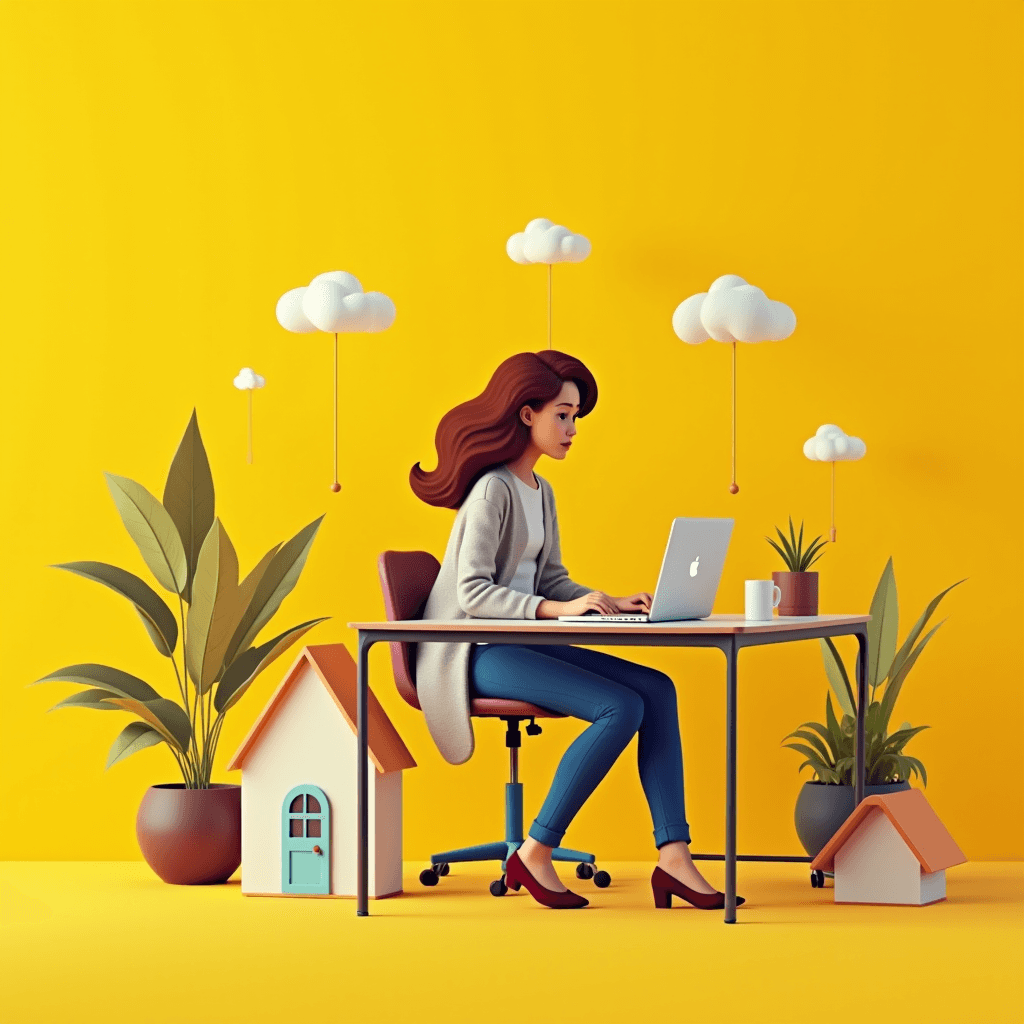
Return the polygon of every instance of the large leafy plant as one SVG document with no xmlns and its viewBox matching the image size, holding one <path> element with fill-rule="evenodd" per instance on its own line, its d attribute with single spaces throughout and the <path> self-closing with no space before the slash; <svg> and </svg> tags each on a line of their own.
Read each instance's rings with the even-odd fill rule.
<svg viewBox="0 0 1024 1024">
<path fill-rule="evenodd" d="M 769 536 L 764 537 L 768 542 L 782 557 L 789 572 L 803 572 L 808 570 L 809 566 L 819 559 L 822 553 L 820 550 L 825 544 L 820 535 L 810 542 L 807 548 L 803 549 L 804 524 L 802 520 L 798 537 L 795 532 L 791 515 L 789 521 L 789 539 L 776 525 L 776 530 L 782 545 L 781 547 Z"/>
<path fill-rule="evenodd" d="M 161 503 L 143 486 L 127 478 L 106 473 L 107 484 L 123 522 L 158 584 L 175 596 L 181 625 L 164 599 L 144 579 L 113 565 L 91 560 L 54 565 L 105 586 L 124 596 L 134 607 L 159 653 L 171 661 L 181 702 L 164 698 L 146 681 L 119 669 L 93 662 L 66 666 L 35 682 L 76 682 L 89 688 L 61 700 L 52 710 L 63 707 L 128 711 L 138 717 L 115 738 L 107 760 L 107 768 L 137 751 L 163 742 L 171 749 L 188 788 L 209 788 L 214 758 L 224 718 L 265 668 L 324 618 L 303 622 L 258 645 L 253 642 L 297 582 L 323 517 L 316 519 L 285 544 L 272 547 L 240 583 L 237 555 L 222 523 L 215 515 L 215 492 L 208 460 L 194 411 L 171 464 Z"/>
<path fill-rule="evenodd" d="M 945 620 L 940 621 L 920 641 L 921 634 L 942 598 L 963 580 L 951 585 L 931 600 L 897 651 L 898 597 L 891 556 L 876 589 L 870 608 L 871 619 L 868 625 L 868 656 L 867 677 L 869 702 L 865 720 L 865 785 L 879 785 L 908 780 L 916 773 L 927 786 L 926 770 L 920 760 L 904 753 L 904 748 L 912 737 L 930 726 L 912 727 L 907 721 L 890 734 L 889 727 L 895 704 L 908 675 L 925 647 Z M 831 638 L 822 638 L 820 643 L 827 676 L 842 711 L 842 718 L 837 718 L 830 693 L 826 693 L 826 723 L 807 722 L 785 738 L 795 737 L 806 742 L 782 744 L 808 758 L 799 767 L 811 766 L 818 781 L 852 786 L 856 751 L 856 689 Z"/>
</svg>

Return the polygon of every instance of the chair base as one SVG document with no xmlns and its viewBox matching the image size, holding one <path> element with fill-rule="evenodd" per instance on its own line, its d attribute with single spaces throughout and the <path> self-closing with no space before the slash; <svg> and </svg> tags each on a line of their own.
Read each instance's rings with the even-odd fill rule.
<svg viewBox="0 0 1024 1024">
<path fill-rule="evenodd" d="M 494 842 L 453 850 L 431 855 L 431 867 L 435 869 L 442 864 L 492 861 L 496 860 L 501 862 L 502 871 L 504 871 L 508 857 L 523 844 L 523 839 L 503 842 Z M 597 860 L 593 854 L 567 848 L 557 847 L 552 852 L 553 861 L 586 863 L 592 866 Z"/>
<path fill-rule="evenodd" d="M 492 893 L 498 895 L 493 886 L 500 886 L 502 895 L 506 890 L 503 879 L 508 858 L 523 845 L 524 840 L 522 784 L 518 780 L 518 752 L 521 742 L 519 726 L 526 716 L 500 715 L 506 725 L 506 743 L 510 756 L 510 780 L 505 786 L 505 840 L 452 850 L 431 855 L 430 868 L 421 873 L 421 881 L 427 885 L 436 885 L 439 877 L 447 872 L 447 864 L 492 861 L 501 861 L 502 880 L 492 884 Z M 552 850 L 553 861 L 578 862 L 577 877 L 594 877 L 600 887 L 605 887 L 610 879 L 606 872 L 593 872 L 596 859 L 594 854 L 561 847 Z M 533 735 L 542 732 L 531 717 L 531 723 L 527 728 L 527 733 Z M 582 865 L 590 865 L 586 870 Z"/>
</svg>

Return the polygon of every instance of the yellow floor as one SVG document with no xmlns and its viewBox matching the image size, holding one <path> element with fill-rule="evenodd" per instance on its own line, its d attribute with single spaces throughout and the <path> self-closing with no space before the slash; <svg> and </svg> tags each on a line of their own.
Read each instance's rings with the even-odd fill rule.
<svg viewBox="0 0 1024 1024">
<path fill-rule="evenodd" d="M 36 1022 L 225 1022 L 366 1022 L 473 1022 L 741 1022 L 950 1024 L 997 1024 L 1024 1021 L 1024 864 L 979 862 L 950 869 L 945 902 L 922 908 L 835 906 L 831 888 L 812 890 L 803 865 L 739 864 L 740 892 L 748 899 L 735 926 L 724 926 L 721 911 L 653 910 L 646 864 L 602 864 L 614 877 L 606 891 L 563 874 L 593 901 L 586 911 L 548 912 L 523 893 L 495 899 L 485 890 L 494 870 L 483 866 L 456 869 L 433 890 L 418 885 L 419 863 L 407 863 L 405 896 L 371 903 L 371 918 L 356 919 L 354 901 L 245 898 L 236 882 L 212 888 L 163 885 L 142 862 L 24 862 L 0 864 L 0 1020 L 5 1024 Z M 723 866 L 715 862 L 702 867 L 713 883 L 722 886 Z"/>
</svg>

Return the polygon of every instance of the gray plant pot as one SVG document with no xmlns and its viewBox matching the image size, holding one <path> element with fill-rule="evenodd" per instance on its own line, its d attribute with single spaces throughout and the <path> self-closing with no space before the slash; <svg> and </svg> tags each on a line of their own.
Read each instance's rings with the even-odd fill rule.
<svg viewBox="0 0 1024 1024">
<path fill-rule="evenodd" d="M 809 856 L 813 858 L 821 851 L 854 810 L 854 787 L 850 785 L 835 785 L 812 781 L 805 783 L 801 790 L 796 804 L 795 817 L 796 830 L 801 843 Z M 911 784 L 907 781 L 883 785 L 865 786 L 864 793 L 865 797 L 877 794 L 889 794 L 909 789 Z"/>
</svg>

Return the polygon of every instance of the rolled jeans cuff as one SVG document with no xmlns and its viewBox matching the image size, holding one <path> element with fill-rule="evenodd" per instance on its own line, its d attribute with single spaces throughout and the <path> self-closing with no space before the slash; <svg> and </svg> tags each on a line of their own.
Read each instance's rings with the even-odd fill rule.
<svg viewBox="0 0 1024 1024">
<path fill-rule="evenodd" d="M 557 832 L 545 827 L 541 825 L 535 820 L 532 824 L 529 830 L 529 836 L 537 842 L 550 847 L 559 847 L 565 832 Z"/>
<path fill-rule="evenodd" d="M 670 842 L 678 841 L 682 841 L 688 844 L 691 842 L 690 833 L 688 824 L 683 824 L 679 825 L 665 825 L 654 830 L 655 845 L 658 848 Z"/>
</svg>

